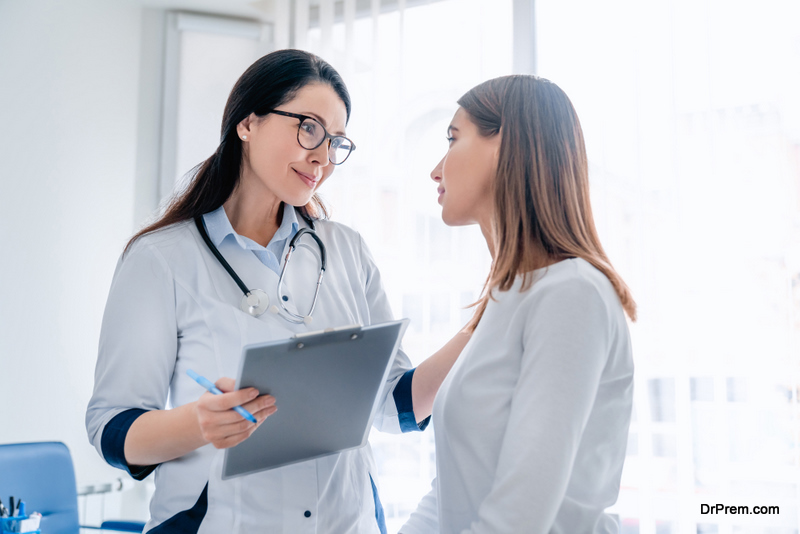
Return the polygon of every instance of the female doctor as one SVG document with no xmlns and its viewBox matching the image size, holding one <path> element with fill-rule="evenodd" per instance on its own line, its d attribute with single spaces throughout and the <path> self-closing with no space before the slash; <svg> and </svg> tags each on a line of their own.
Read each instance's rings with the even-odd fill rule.
<svg viewBox="0 0 800 534">
<path fill-rule="evenodd" d="M 251 389 L 232 390 L 243 345 L 287 338 L 305 331 L 355 324 L 369 325 L 393 319 L 375 264 L 359 233 L 329 220 L 315 192 L 356 146 L 344 135 L 350 112 L 349 93 L 337 72 L 319 57 L 298 50 L 281 50 L 260 58 L 238 79 L 225 106 L 220 147 L 199 168 L 185 192 L 178 194 L 160 219 L 132 237 L 116 268 L 102 324 L 94 391 L 85 416 L 89 438 L 106 461 L 141 480 L 154 471 L 156 487 L 145 532 L 217 533 L 240 532 L 356 534 L 386 532 L 374 478 L 375 466 L 369 446 L 244 477 L 221 480 L 223 450 L 245 440 L 280 404 L 280 400 Z M 425 429 L 436 391 L 470 335 L 461 333 L 415 370 L 400 350 L 387 382 L 374 425 L 381 431 L 402 432 Z M 187 368 L 215 381 L 223 395 L 200 394 L 200 387 L 186 374 Z M 313 229 L 327 253 L 323 283 L 315 296 L 323 253 L 315 238 L 302 229 Z M 258 423 L 248 422 L 230 408 L 240 405 L 254 415 Z M 300 234 L 290 264 L 285 257 L 293 237 Z M 245 294 L 242 287 L 263 289 Z"/>
</svg>

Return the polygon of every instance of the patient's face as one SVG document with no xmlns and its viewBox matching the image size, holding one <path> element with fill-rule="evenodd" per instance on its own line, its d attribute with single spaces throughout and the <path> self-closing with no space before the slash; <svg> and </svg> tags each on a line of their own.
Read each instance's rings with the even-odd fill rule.
<svg viewBox="0 0 800 534">
<path fill-rule="evenodd" d="M 438 183 L 439 202 L 442 206 L 442 217 L 444 222 L 451 226 L 474 224 L 488 225 L 491 218 L 493 206 L 492 184 L 496 174 L 501 135 L 483 138 L 467 112 L 460 107 L 455 114 L 448 130 L 449 146 L 447 153 L 431 173 L 431 178 Z"/>
</svg>

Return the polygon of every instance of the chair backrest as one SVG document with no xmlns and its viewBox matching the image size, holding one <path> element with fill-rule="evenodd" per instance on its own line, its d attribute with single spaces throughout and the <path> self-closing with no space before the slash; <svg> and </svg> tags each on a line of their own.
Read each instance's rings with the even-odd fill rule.
<svg viewBox="0 0 800 534">
<path fill-rule="evenodd" d="M 42 514 L 41 531 L 48 534 L 79 534 L 79 521 L 76 483 L 71 455 L 66 445 L 60 442 L 38 442 L 0 445 L 0 499 L 8 506 L 8 498 L 12 495 L 25 501 L 27 513 L 36 511 Z"/>
</svg>

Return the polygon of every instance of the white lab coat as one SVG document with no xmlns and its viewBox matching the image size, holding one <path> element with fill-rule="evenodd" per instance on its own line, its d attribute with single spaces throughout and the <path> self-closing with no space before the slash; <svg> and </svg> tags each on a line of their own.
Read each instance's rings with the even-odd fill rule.
<svg viewBox="0 0 800 534">
<path fill-rule="evenodd" d="M 86 416 L 89 439 L 102 455 L 104 426 L 115 416 L 128 409 L 159 410 L 195 401 L 204 391 L 185 373 L 190 368 L 211 380 L 236 376 L 243 347 L 248 344 L 284 339 L 297 333 L 354 324 L 368 325 L 394 319 L 376 266 L 359 233 L 332 221 L 316 221 L 316 231 L 327 248 L 327 268 L 311 325 L 294 325 L 268 312 L 256 319 L 240 310 L 241 290 L 209 251 L 192 221 L 180 223 L 139 238 L 120 259 L 113 280 L 102 325 L 94 391 Z M 369 446 L 310 461 L 225 481 L 221 480 L 223 453 L 209 444 L 178 459 L 160 464 L 155 470 L 155 491 L 145 532 L 168 520 L 180 522 L 186 519 L 179 514 L 200 504 L 199 499 L 207 483 L 207 510 L 197 531 L 203 533 L 241 532 L 354 534 L 379 532 L 371 477 L 376 480 L 376 468 Z M 284 281 L 284 294 L 290 297 L 286 307 L 306 313 L 312 300 L 319 269 L 318 248 L 309 237 L 301 253 L 294 253 Z M 262 288 L 273 300 L 279 276 L 259 261 L 254 255 L 226 239 L 218 249 L 249 288 Z M 401 432 L 393 390 L 402 376 L 412 365 L 401 348 L 390 373 L 373 426 L 381 431 Z"/>
</svg>

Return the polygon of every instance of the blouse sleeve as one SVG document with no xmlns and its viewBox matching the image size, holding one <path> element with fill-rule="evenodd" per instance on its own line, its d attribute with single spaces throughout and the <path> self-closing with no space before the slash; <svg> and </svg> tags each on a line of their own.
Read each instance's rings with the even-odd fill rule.
<svg viewBox="0 0 800 534">
<path fill-rule="evenodd" d="M 176 318 L 176 303 L 173 276 L 165 260 L 155 248 L 138 241 L 122 255 L 115 271 L 102 322 L 94 388 L 86 413 L 86 424 L 89 440 L 109 464 L 126 470 L 137 479 L 145 478 L 156 466 L 132 466 L 127 464 L 124 455 L 125 436 L 134 420 L 145 411 L 165 409 L 176 358 L 178 338 Z"/>
<path fill-rule="evenodd" d="M 581 280 L 542 289 L 526 301 L 528 313 L 519 314 L 524 322 L 522 340 L 523 349 L 518 380 L 512 396 L 509 420 L 500 450 L 495 477 L 490 491 L 479 507 L 478 518 L 464 534 L 498 534 L 519 532 L 519 525 L 526 525 L 525 531 L 531 534 L 544 534 L 549 532 L 565 496 L 575 457 L 598 390 L 602 373 L 608 359 L 610 338 L 610 313 L 603 298 L 591 283 Z"/>
<path fill-rule="evenodd" d="M 411 361 L 400 345 L 382 395 L 381 403 L 373 423 L 374 427 L 381 431 L 392 433 L 397 433 L 424 430 L 428 424 L 430 417 L 417 424 L 413 409 L 411 385 L 415 368 L 412 368 Z M 365 286 L 365 290 L 370 317 L 370 324 L 385 322 L 395 320 L 383 287 L 379 271 L 369 250 L 359 234 L 361 261 Z"/>
</svg>

